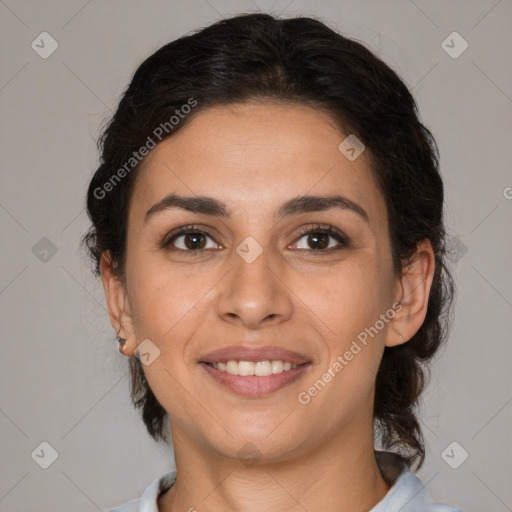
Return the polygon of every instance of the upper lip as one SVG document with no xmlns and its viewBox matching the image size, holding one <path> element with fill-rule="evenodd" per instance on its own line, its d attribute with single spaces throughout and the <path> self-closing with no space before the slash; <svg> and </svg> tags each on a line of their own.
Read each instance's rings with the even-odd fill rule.
<svg viewBox="0 0 512 512">
<path fill-rule="evenodd" d="M 249 361 L 256 362 L 266 360 L 280 360 L 298 365 L 310 362 L 308 358 L 303 355 L 296 352 L 279 347 L 274 346 L 260 347 L 233 346 L 218 349 L 201 356 L 199 360 L 201 362 L 213 363 L 224 362 L 230 360 L 241 361 Z"/>
</svg>

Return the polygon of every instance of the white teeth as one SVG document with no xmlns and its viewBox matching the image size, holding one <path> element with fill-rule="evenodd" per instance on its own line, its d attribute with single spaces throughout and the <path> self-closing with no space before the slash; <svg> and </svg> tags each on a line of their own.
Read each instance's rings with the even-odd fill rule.
<svg viewBox="0 0 512 512">
<path fill-rule="evenodd" d="M 254 375 L 254 366 L 255 366 L 254 362 L 246 361 L 239 361 L 238 364 L 238 374 L 242 376 L 247 376 Z"/>
<path fill-rule="evenodd" d="M 272 374 L 272 366 L 271 361 L 267 360 L 263 360 L 265 361 L 260 361 L 255 363 L 254 366 L 254 375 L 259 376 L 268 376 Z"/>
<path fill-rule="evenodd" d="M 225 363 L 221 362 L 217 363 L 212 363 L 214 368 L 228 373 L 233 375 L 248 376 L 256 375 L 257 376 L 269 376 L 273 374 L 278 374 L 291 369 L 297 368 L 298 364 L 292 364 L 289 362 L 284 362 L 281 360 L 264 360 L 256 362 L 248 361 L 240 361 L 230 360 Z"/>
<path fill-rule="evenodd" d="M 284 366 L 284 365 L 283 361 L 277 360 L 273 360 L 271 364 L 271 370 L 273 374 L 275 374 L 283 372 Z"/>
<path fill-rule="evenodd" d="M 227 362 L 226 367 L 226 372 L 233 375 L 238 375 L 238 363 L 235 361 L 231 360 Z"/>
</svg>

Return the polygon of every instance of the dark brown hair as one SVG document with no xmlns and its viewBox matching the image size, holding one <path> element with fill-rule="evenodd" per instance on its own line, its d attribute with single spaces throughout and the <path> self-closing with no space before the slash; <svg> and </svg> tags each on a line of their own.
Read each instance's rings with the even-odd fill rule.
<svg viewBox="0 0 512 512">
<path fill-rule="evenodd" d="M 148 138 L 162 140 L 179 130 L 198 112 L 211 106 L 255 100 L 276 101 L 312 106 L 327 112 L 345 134 L 355 134 L 365 145 L 372 163 L 372 170 L 387 205 L 393 261 L 397 274 L 408 264 L 419 242 L 428 239 L 433 247 L 436 266 L 425 321 L 413 338 L 401 345 L 386 348 L 377 374 L 374 413 L 375 424 L 382 446 L 396 450 L 420 468 L 425 456 L 423 437 L 416 413 L 419 397 L 426 383 L 427 365 L 446 338 L 454 287 L 446 262 L 443 216 L 443 185 L 439 170 L 439 152 L 432 134 L 420 121 L 416 103 L 407 87 L 392 69 L 359 42 L 342 36 L 316 19 L 303 17 L 280 19 L 267 14 L 245 14 L 226 19 L 163 46 L 140 65 L 123 95 L 114 116 L 105 127 L 98 143 L 102 160 L 90 183 L 87 196 L 87 211 L 93 225 L 82 239 L 95 265 L 95 274 L 100 275 L 100 259 L 103 251 L 109 251 L 117 274 L 124 280 L 128 210 L 135 177 L 140 166 L 140 148 L 148 144 Z M 167 413 L 155 397 L 146 380 L 140 360 L 133 355 L 130 360 L 132 402 L 140 410 L 148 432 L 154 440 L 166 439 L 163 429 Z M 166 127 L 164 133 L 154 131 L 160 126 Z M 178 122 L 169 121 L 173 115 Z M 194 103 L 194 108 L 183 108 Z"/>
</svg>

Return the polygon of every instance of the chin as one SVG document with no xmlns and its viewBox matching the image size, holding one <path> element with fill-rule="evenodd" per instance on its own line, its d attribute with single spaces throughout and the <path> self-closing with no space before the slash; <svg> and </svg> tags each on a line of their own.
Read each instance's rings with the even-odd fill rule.
<svg viewBox="0 0 512 512">
<path fill-rule="evenodd" d="M 289 426 L 284 429 L 275 428 L 278 423 L 274 423 L 272 426 L 268 425 L 265 429 L 255 430 L 253 427 L 244 429 L 232 430 L 227 428 L 228 432 L 232 433 L 233 437 L 224 432 L 223 439 L 210 440 L 210 444 L 219 453 L 226 457 L 238 459 L 242 462 L 248 465 L 258 462 L 266 462 L 270 463 L 290 460 L 291 455 L 296 454 L 305 449 L 304 444 L 307 442 L 308 436 L 304 435 L 304 439 L 290 431 Z"/>
</svg>

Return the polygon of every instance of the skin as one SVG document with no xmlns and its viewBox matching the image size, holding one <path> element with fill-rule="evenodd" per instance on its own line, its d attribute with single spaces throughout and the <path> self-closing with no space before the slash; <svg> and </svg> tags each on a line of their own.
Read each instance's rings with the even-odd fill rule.
<svg viewBox="0 0 512 512">
<path fill-rule="evenodd" d="M 345 138 L 328 114 L 298 105 L 253 102 L 212 108 L 197 113 L 183 129 L 156 146 L 138 175 L 129 209 L 126 280 L 116 277 L 107 251 L 101 259 L 102 278 L 113 328 L 126 340 L 124 354 L 132 357 L 141 341 L 150 338 L 161 354 L 144 370 L 150 386 L 169 415 L 178 476 L 177 482 L 159 501 L 160 512 L 196 509 L 200 511 L 281 511 L 370 510 L 390 490 L 380 473 L 374 455 L 373 424 L 374 381 L 384 347 L 408 342 L 424 321 L 434 268 L 434 257 L 429 241 L 419 244 L 413 263 L 399 276 L 393 271 L 385 201 L 370 170 L 367 150 L 351 162 L 337 148 Z M 299 380 L 265 398 L 248 398 L 236 395 L 216 383 L 197 362 L 200 356 L 218 348 L 243 344 L 250 346 L 276 345 L 305 354 L 313 364 Z M 403 307 L 355 357 L 305 406 L 296 397 L 318 380 L 364 329 L 371 326 L 398 301 Z M 272 215 L 287 200 L 304 194 L 329 195 L 337 193 L 359 204 L 368 213 L 369 223 L 348 208 L 296 214 L 277 221 Z M 146 211 L 170 192 L 182 195 L 208 195 L 226 203 L 232 213 L 228 219 L 171 208 L 144 222 Z M 350 239 L 339 251 L 321 253 L 307 235 L 297 236 L 298 230 L 313 223 L 331 224 Z M 186 255 L 185 236 L 174 240 L 174 252 L 159 245 L 174 228 L 193 223 L 213 231 L 200 255 Z M 262 254 L 250 264 L 236 253 L 237 246 L 249 235 L 261 245 Z M 244 464 L 237 452 L 251 442 L 261 457 L 255 465 Z M 329 238 L 329 248 L 340 245 L 336 239 Z"/>
</svg>

